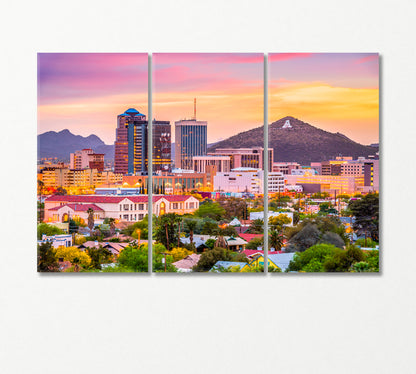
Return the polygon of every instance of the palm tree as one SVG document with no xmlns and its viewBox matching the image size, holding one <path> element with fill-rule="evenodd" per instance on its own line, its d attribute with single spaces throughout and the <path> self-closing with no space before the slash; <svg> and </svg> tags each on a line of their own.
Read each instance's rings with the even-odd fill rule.
<svg viewBox="0 0 416 374">
<path fill-rule="evenodd" d="M 87 211 L 88 215 L 88 226 L 91 232 L 94 227 L 94 210 L 91 208 L 90 207 Z"/>
<path fill-rule="evenodd" d="M 270 243 L 271 247 L 275 249 L 276 251 L 280 251 L 283 245 L 283 236 L 276 230 L 272 230 L 270 233 Z"/>
<path fill-rule="evenodd" d="M 220 235 L 221 236 L 218 236 L 216 241 L 214 245 L 214 247 L 216 247 L 228 249 L 228 245 L 224 237 Z"/>
<path fill-rule="evenodd" d="M 109 218 L 110 231 L 110 235 L 113 236 L 115 233 L 115 219 L 113 218 Z"/>
<path fill-rule="evenodd" d="M 38 179 L 37 182 L 38 191 L 39 199 L 38 207 L 39 207 L 38 217 L 38 221 L 41 222 L 42 222 L 43 219 L 42 214 L 42 197 L 44 189 L 44 182 Z"/>
<path fill-rule="evenodd" d="M 261 219 L 255 219 L 251 224 L 249 229 L 251 233 L 259 233 L 259 234 L 263 233 L 263 229 L 264 221 Z"/>
<path fill-rule="evenodd" d="M 192 246 L 193 242 L 193 237 L 194 231 L 196 227 L 198 222 L 196 220 L 192 219 L 187 219 L 186 221 L 185 219 L 185 224 L 190 233 L 189 232 L 190 243 Z"/>
</svg>

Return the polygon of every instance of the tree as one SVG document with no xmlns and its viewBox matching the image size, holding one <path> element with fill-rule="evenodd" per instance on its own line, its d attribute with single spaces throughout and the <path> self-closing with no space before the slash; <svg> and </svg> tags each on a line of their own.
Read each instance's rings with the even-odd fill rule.
<svg viewBox="0 0 416 374">
<path fill-rule="evenodd" d="M 193 244 L 193 237 L 194 231 L 198 223 L 195 219 L 186 219 L 184 222 L 186 227 L 189 231 L 189 235 L 190 243 Z"/>
<path fill-rule="evenodd" d="M 325 272 L 348 272 L 353 270 L 353 265 L 358 262 L 362 262 L 365 258 L 364 252 L 352 245 L 346 250 L 340 250 L 335 253 L 332 257 L 327 258 L 323 264 Z"/>
<path fill-rule="evenodd" d="M 296 234 L 290 239 L 288 244 L 286 247 L 286 251 L 289 252 L 300 251 L 304 251 L 308 248 L 318 243 L 320 239 L 321 234 L 316 225 L 309 223 L 305 226 Z"/>
<path fill-rule="evenodd" d="M 253 220 L 248 230 L 246 230 L 250 233 L 255 234 L 262 234 L 263 232 L 264 221 L 261 219 L 257 219 Z"/>
<path fill-rule="evenodd" d="M 171 250 L 170 255 L 172 256 L 173 262 L 179 261 L 180 260 L 194 253 L 193 251 L 190 251 L 183 247 L 176 247 Z"/>
<path fill-rule="evenodd" d="M 105 264 L 113 262 L 112 261 L 114 256 L 110 250 L 101 246 L 98 247 L 100 248 L 89 248 L 87 249 L 87 253 L 91 259 L 91 265 L 90 263 L 91 268 L 101 270 L 101 264 Z"/>
<path fill-rule="evenodd" d="M 329 213 L 331 208 L 333 208 L 332 204 L 329 202 L 324 202 L 319 205 L 320 209 L 319 212 L 325 214 Z"/>
<path fill-rule="evenodd" d="M 307 249 L 303 252 L 297 252 L 294 256 L 288 267 L 288 271 L 318 272 L 324 272 L 324 262 L 329 258 L 334 256 L 338 252 L 343 251 L 330 244 L 317 244 Z"/>
<path fill-rule="evenodd" d="M 218 221 L 222 219 L 225 215 L 225 209 L 219 204 L 215 202 L 213 202 L 207 201 L 209 202 L 204 202 L 200 204 L 199 208 L 193 213 L 197 217 L 208 217 L 216 221 Z"/>
<path fill-rule="evenodd" d="M 217 200 L 221 207 L 223 207 L 225 211 L 225 215 L 223 216 L 227 219 L 230 219 L 234 217 L 236 217 L 240 219 L 244 219 L 245 216 L 247 216 L 247 208 L 245 199 L 233 197 L 221 197 L 221 198 Z"/>
<path fill-rule="evenodd" d="M 228 225 L 225 227 L 218 227 L 217 230 L 217 234 L 215 235 L 228 236 L 236 236 L 238 235 L 236 230 L 235 227 Z"/>
<path fill-rule="evenodd" d="M 76 245 L 80 245 L 86 242 L 86 237 L 84 235 L 76 234 L 74 236 L 74 244 Z"/>
<path fill-rule="evenodd" d="M 177 272 L 177 268 L 173 265 L 174 259 L 171 252 L 167 255 L 166 249 L 163 244 L 157 243 L 153 245 L 152 268 L 152 272 L 165 272 L 165 268 L 167 272 Z"/>
<path fill-rule="evenodd" d="M 110 234 L 112 237 L 115 233 L 115 219 L 113 218 L 109 218 L 110 230 Z"/>
<path fill-rule="evenodd" d="M 93 230 L 94 226 L 94 210 L 91 208 L 90 207 L 87 211 L 88 217 L 88 226 L 91 232 Z"/>
<path fill-rule="evenodd" d="M 72 263 L 73 264 L 79 264 L 85 268 L 89 266 L 91 262 L 91 259 L 89 255 L 85 252 L 74 246 L 70 247 L 59 246 L 56 250 L 55 254 L 57 259 L 63 259 L 63 261 L 68 261 Z"/>
<path fill-rule="evenodd" d="M 72 219 L 69 220 L 68 230 L 70 234 L 77 233 L 79 228 L 79 227 L 76 222 Z"/>
<path fill-rule="evenodd" d="M 368 194 L 360 199 L 355 200 L 351 200 L 347 208 L 352 212 L 355 217 L 355 221 L 353 225 L 354 230 L 357 230 L 358 233 L 363 233 L 365 237 L 369 236 L 375 241 L 379 241 L 379 193 L 372 193 Z"/>
<path fill-rule="evenodd" d="M 146 215 L 143 219 L 143 220 L 136 222 L 131 225 L 130 225 L 122 231 L 124 235 L 130 236 L 136 239 L 138 239 L 138 231 L 136 230 L 140 230 L 140 238 L 143 239 L 148 239 L 148 215 Z M 157 221 L 157 219 L 155 215 L 154 218 L 155 224 Z"/>
<path fill-rule="evenodd" d="M 38 222 L 42 222 L 44 217 L 44 204 L 42 201 L 42 196 L 44 192 L 44 182 L 38 179 L 37 182 L 37 192 L 39 197 L 38 202 Z"/>
<path fill-rule="evenodd" d="M 219 248 L 228 249 L 228 245 L 226 240 L 225 239 L 222 235 L 219 235 L 216 240 L 214 247 L 215 249 L 215 247 Z"/>
<path fill-rule="evenodd" d="M 258 250 L 257 249 L 258 247 L 262 247 L 263 249 L 264 242 L 263 237 L 256 237 L 258 238 L 254 238 L 248 242 L 247 246 L 246 244 L 246 249 Z"/>
<path fill-rule="evenodd" d="M 205 242 L 205 244 L 209 249 L 213 249 L 215 245 L 216 240 L 211 238 L 209 239 Z"/>
<path fill-rule="evenodd" d="M 44 234 L 48 236 L 58 235 L 66 233 L 64 231 L 55 226 L 44 223 L 41 223 L 37 225 L 37 239 L 40 240 L 42 239 L 42 235 Z"/>
<path fill-rule="evenodd" d="M 148 246 L 146 245 L 134 246 L 136 245 L 129 245 L 121 251 L 118 258 L 118 262 L 122 267 L 127 268 L 135 272 L 148 272 Z"/>
<path fill-rule="evenodd" d="M 324 243 L 331 244 L 339 248 L 343 248 L 345 245 L 345 243 L 343 239 L 337 234 L 329 231 L 324 233 L 320 241 L 320 242 Z"/>
<path fill-rule="evenodd" d="M 218 223 L 214 220 L 208 217 L 205 217 L 203 220 L 202 229 L 200 233 L 200 234 L 207 235 L 217 235 L 219 231 Z"/>
<path fill-rule="evenodd" d="M 178 220 L 181 220 L 181 217 L 175 213 L 168 213 L 158 217 L 155 221 L 155 232 L 154 234 L 157 241 L 165 246 L 169 251 L 177 243 L 178 239 L 178 233 L 176 227 Z"/>
<path fill-rule="evenodd" d="M 291 223 L 292 221 L 290 217 L 285 214 L 279 214 L 278 216 L 274 216 L 269 218 L 269 227 L 273 230 L 277 231 L 280 235 L 282 233 L 284 226 Z"/>
<path fill-rule="evenodd" d="M 247 257 L 243 254 L 233 252 L 223 248 L 214 247 L 213 249 L 202 253 L 197 265 L 193 266 L 193 270 L 197 272 L 206 272 L 210 270 L 214 266 L 217 261 L 229 261 L 244 262 L 248 262 Z"/>
<path fill-rule="evenodd" d="M 67 190 L 60 186 L 60 187 L 57 188 L 55 192 L 55 195 L 67 195 Z"/>
<path fill-rule="evenodd" d="M 375 248 L 378 244 L 378 243 L 369 238 L 367 240 L 360 238 L 355 241 L 355 245 L 362 247 L 373 248 Z"/>
<path fill-rule="evenodd" d="M 54 249 L 52 248 L 52 244 L 48 242 L 38 245 L 37 250 L 37 272 L 59 272 L 59 264 L 58 264 Z"/>
<path fill-rule="evenodd" d="M 280 251 L 283 245 L 283 237 L 280 232 L 274 229 L 273 228 L 270 232 L 269 239 L 270 237 L 270 246 L 276 250 L 276 251 Z"/>
</svg>

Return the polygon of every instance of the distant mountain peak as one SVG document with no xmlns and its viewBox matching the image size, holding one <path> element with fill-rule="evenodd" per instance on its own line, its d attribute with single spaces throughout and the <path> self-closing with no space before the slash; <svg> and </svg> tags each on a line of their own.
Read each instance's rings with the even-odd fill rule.
<svg viewBox="0 0 416 374">
<path fill-rule="evenodd" d="M 53 131 L 49 131 L 42 134 L 38 135 L 38 158 L 49 157 L 56 157 L 61 160 L 69 160 L 70 154 L 78 150 L 89 148 L 93 149 L 96 153 L 105 153 L 105 159 L 114 159 L 114 145 L 106 145 L 97 135 L 93 134 L 86 137 L 79 135 L 72 134 L 67 128 L 58 132 Z"/>
<path fill-rule="evenodd" d="M 308 164 L 313 161 L 327 160 L 335 157 L 341 153 L 344 155 L 355 157 L 372 155 L 376 153 L 377 148 L 362 145 L 353 141 L 343 134 L 339 133 L 332 133 L 314 126 L 292 116 L 286 116 L 269 124 L 269 147 L 274 148 L 274 161 L 279 161 L 290 162 L 294 161 L 304 164 Z M 264 141 L 264 131 L 263 127 L 259 127 L 238 134 L 210 146 L 208 151 L 212 151 L 218 148 L 240 148 L 263 147 Z"/>
</svg>

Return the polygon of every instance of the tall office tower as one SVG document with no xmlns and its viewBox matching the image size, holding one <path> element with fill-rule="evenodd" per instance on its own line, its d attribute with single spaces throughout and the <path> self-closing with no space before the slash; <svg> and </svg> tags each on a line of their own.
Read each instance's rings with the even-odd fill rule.
<svg viewBox="0 0 416 374">
<path fill-rule="evenodd" d="M 148 153 L 149 149 L 148 144 L 148 121 L 144 120 L 135 120 L 128 120 L 126 125 L 128 130 L 128 174 L 132 175 L 141 174 L 148 174 L 148 164 L 149 166 Z M 166 171 L 170 171 L 171 161 L 171 136 L 170 121 L 160 121 L 152 120 L 153 132 L 152 136 L 153 148 L 152 159 L 153 157 L 153 172 Z"/>
<path fill-rule="evenodd" d="M 207 152 L 207 121 L 197 121 L 194 117 L 194 119 L 175 121 L 175 167 L 177 168 L 189 170 L 193 168 L 193 163 L 192 156 L 204 156 Z"/>
<path fill-rule="evenodd" d="M 146 121 L 146 116 L 142 114 L 135 109 L 134 108 L 130 108 L 123 113 L 117 116 L 117 124 L 115 146 L 114 169 L 115 173 L 128 174 L 128 151 L 129 153 L 128 144 L 128 123 L 136 121 Z"/>
<path fill-rule="evenodd" d="M 130 108 L 125 112 L 118 116 L 118 126 L 116 130 L 115 155 L 115 173 L 130 174 L 147 174 L 148 170 L 148 122 L 145 115 L 140 113 L 136 109 Z M 153 144 L 153 169 L 155 172 L 160 171 L 169 171 L 171 163 L 171 130 L 169 121 L 159 121 L 153 120 L 153 134 L 152 138 Z"/>
<path fill-rule="evenodd" d="M 153 161 L 152 163 L 154 172 L 163 171 L 171 171 L 171 127 L 169 121 L 157 121 L 155 120 L 152 122 L 153 126 L 152 140 L 153 142 Z"/>
</svg>

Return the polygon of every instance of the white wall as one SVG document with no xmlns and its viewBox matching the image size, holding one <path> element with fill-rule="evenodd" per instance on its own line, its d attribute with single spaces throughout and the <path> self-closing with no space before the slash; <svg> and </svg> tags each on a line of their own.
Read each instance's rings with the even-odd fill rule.
<svg viewBox="0 0 416 374">
<path fill-rule="evenodd" d="M 40 0 L 35 2 L 4 2 L 1 7 L 2 54 L 0 64 L 2 132 L 0 152 L 5 160 L 2 171 L 8 180 L 0 185 L 3 198 L 1 219 L 2 253 L 0 264 L 0 373 L 92 373 L 275 373 L 414 373 L 416 362 L 414 350 L 416 299 L 414 295 L 416 250 L 411 237 L 404 233 L 413 231 L 414 222 L 410 216 L 415 210 L 415 200 L 411 197 L 416 173 L 400 160 L 413 158 L 416 130 L 410 119 L 416 118 L 413 89 L 416 83 L 414 68 L 416 53 L 413 40 L 415 3 L 411 1 L 307 1 L 197 1 L 183 0 L 174 2 L 144 1 L 103 2 L 74 0 L 62 2 Z M 36 52 L 159 52 L 163 51 L 200 52 L 264 52 L 333 51 L 342 52 L 377 51 L 381 52 L 382 90 L 382 168 L 389 173 L 386 179 L 382 173 L 383 202 L 382 275 L 228 276 L 222 276 L 88 275 L 40 275 L 36 273 L 35 238 L 36 194 Z M 412 179 L 398 190 L 395 182 L 404 175 Z"/>
</svg>

